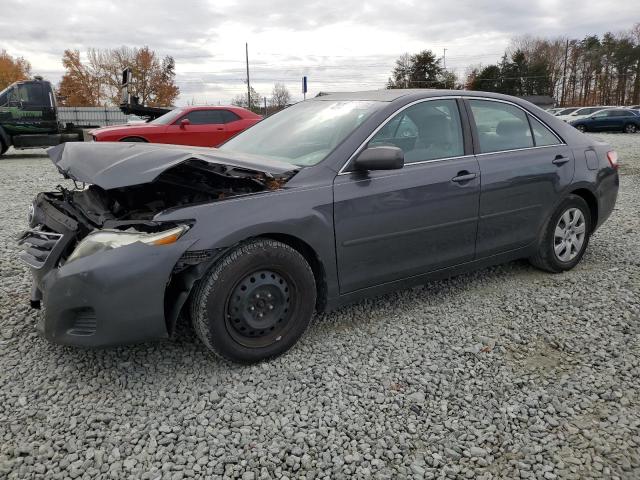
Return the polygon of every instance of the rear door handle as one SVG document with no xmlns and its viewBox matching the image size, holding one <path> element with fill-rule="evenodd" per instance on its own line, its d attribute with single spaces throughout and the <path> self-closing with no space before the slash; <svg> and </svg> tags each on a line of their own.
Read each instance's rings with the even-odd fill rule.
<svg viewBox="0 0 640 480">
<path fill-rule="evenodd" d="M 552 162 L 554 164 L 558 166 L 564 165 L 565 163 L 569 162 L 569 158 L 565 156 L 559 155 L 558 154 Z"/>
<path fill-rule="evenodd" d="M 463 183 L 468 182 L 476 178 L 478 174 L 474 173 L 472 173 L 465 171 L 461 171 L 463 172 L 458 172 L 458 175 L 452 178 L 451 181 L 458 183 Z"/>
</svg>

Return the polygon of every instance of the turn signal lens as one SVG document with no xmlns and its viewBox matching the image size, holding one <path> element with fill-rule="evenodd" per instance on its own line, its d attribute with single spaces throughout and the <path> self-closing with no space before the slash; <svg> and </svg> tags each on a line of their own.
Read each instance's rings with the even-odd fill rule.
<svg viewBox="0 0 640 480">
<path fill-rule="evenodd" d="M 607 152 L 607 158 L 612 168 L 617 169 L 618 167 L 618 155 L 616 151 L 611 151 Z"/>
<path fill-rule="evenodd" d="M 168 231 L 154 239 L 150 239 L 144 243 L 147 243 L 153 245 L 165 245 L 175 243 L 180 237 L 184 231 L 180 226 L 178 228 Z"/>
</svg>

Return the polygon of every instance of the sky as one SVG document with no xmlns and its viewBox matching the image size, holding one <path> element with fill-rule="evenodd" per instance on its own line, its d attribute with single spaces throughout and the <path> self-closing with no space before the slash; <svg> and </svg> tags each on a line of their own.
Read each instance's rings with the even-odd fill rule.
<svg viewBox="0 0 640 480">
<path fill-rule="evenodd" d="M 395 0 L 390 2 L 359 0 L 275 0 L 253 1 L 215 0 L 80 0 L 3 0 L 0 21 L 0 48 L 15 56 L 23 56 L 32 64 L 32 71 L 57 84 L 63 73 L 61 58 L 65 49 L 114 48 L 124 45 L 132 47 L 148 46 L 162 56 L 172 55 L 176 62 L 176 81 L 182 92 L 176 104 L 226 104 L 237 94 L 246 92 L 245 41 L 249 44 L 250 82 L 262 96 L 269 96 L 275 82 L 285 83 L 295 100 L 302 99 L 301 78 L 308 75 L 309 96 L 322 91 L 351 91 L 383 88 L 398 57 L 405 52 L 415 53 L 428 48 L 442 57 L 446 48 L 446 68 L 463 75 L 467 65 L 495 63 L 499 59 L 513 37 L 521 35 L 580 38 L 585 35 L 630 29 L 634 22 L 640 22 L 640 0 Z"/>
</svg>

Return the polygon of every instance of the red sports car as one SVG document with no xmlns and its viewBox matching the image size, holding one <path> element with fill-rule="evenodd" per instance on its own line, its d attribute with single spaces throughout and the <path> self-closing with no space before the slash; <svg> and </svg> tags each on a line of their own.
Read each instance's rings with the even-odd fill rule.
<svg viewBox="0 0 640 480">
<path fill-rule="evenodd" d="M 260 121 L 262 117 L 246 109 L 239 107 L 218 107 L 202 106 L 200 107 L 187 107 L 177 108 L 150 122 L 146 123 L 98 128 L 90 132 L 95 141 L 147 142 L 198 146 L 215 147 L 231 137 Z"/>
</svg>

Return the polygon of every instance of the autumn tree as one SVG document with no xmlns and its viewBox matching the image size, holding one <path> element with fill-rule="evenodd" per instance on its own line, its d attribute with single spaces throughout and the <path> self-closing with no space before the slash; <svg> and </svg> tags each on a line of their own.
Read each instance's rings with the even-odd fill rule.
<svg viewBox="0 0 640 480">
<path fill-rule="evenodd" d="M 129 85 L 129 95 L 137 97 L 140 103 L 151 106 L 171 106 L 180 93 L 179 88 L 175 83 L 175 60 L 169 56 L 161 58 L 149 47 L 133 48 L 123 46 L 117 49 L 90 49 L 87 53 L 87 62 L 81 62 L 79 52 L 72 58 L 65 53 L 63 64 L 67 72 L 60 85 L 59 94 L 68 98 L 66 105 L 82 105 L 119 104 L 121 100 L 120 93 L 122 71 L 126 68 L 131 68 L 132 80 Z M 84 84 L 91 84 L 91 96 L 82 90 L 78 90 L 82 83 L 78 81 L 71 81 L 77 78 L 88 79 Z M 71 78 L 65 83 L 65 78 L 68 74 Z M 95 103 L 85 103 L 92 100 L 95 95 Z M 77 92 L 83 92 L 82 96 Z"/>
<path fill-rule="evenodd" d="M 31 64 L 22 57 L 17 57 L 15 58 L 10 55 L 4 49 L 0 51 L 0 90 L 2 90 L 12 83 L 17 81 L 29 79 L 31 72 Z"/>
<path fill-rule="evenodd" d="M 101 104 L 102 98 L 102 91 L 99 73 L 89 64 L 84 64 L 81 60 L 79 50 L 65 50 L 62 61 L 65 71 L 58 88 L 57 95 L 59 103 L 64 106 L 97 106 Z"/>
<path fill-rule="evenodd" d="M 269 100 L 269 105 L 272 111 L 278 111 L 283 109 L 290 103 L 291 99 L 291 95 L 285 85 L 281 83 L 275 83 L 272 92 L 271 97 Z"/>
</svg>

